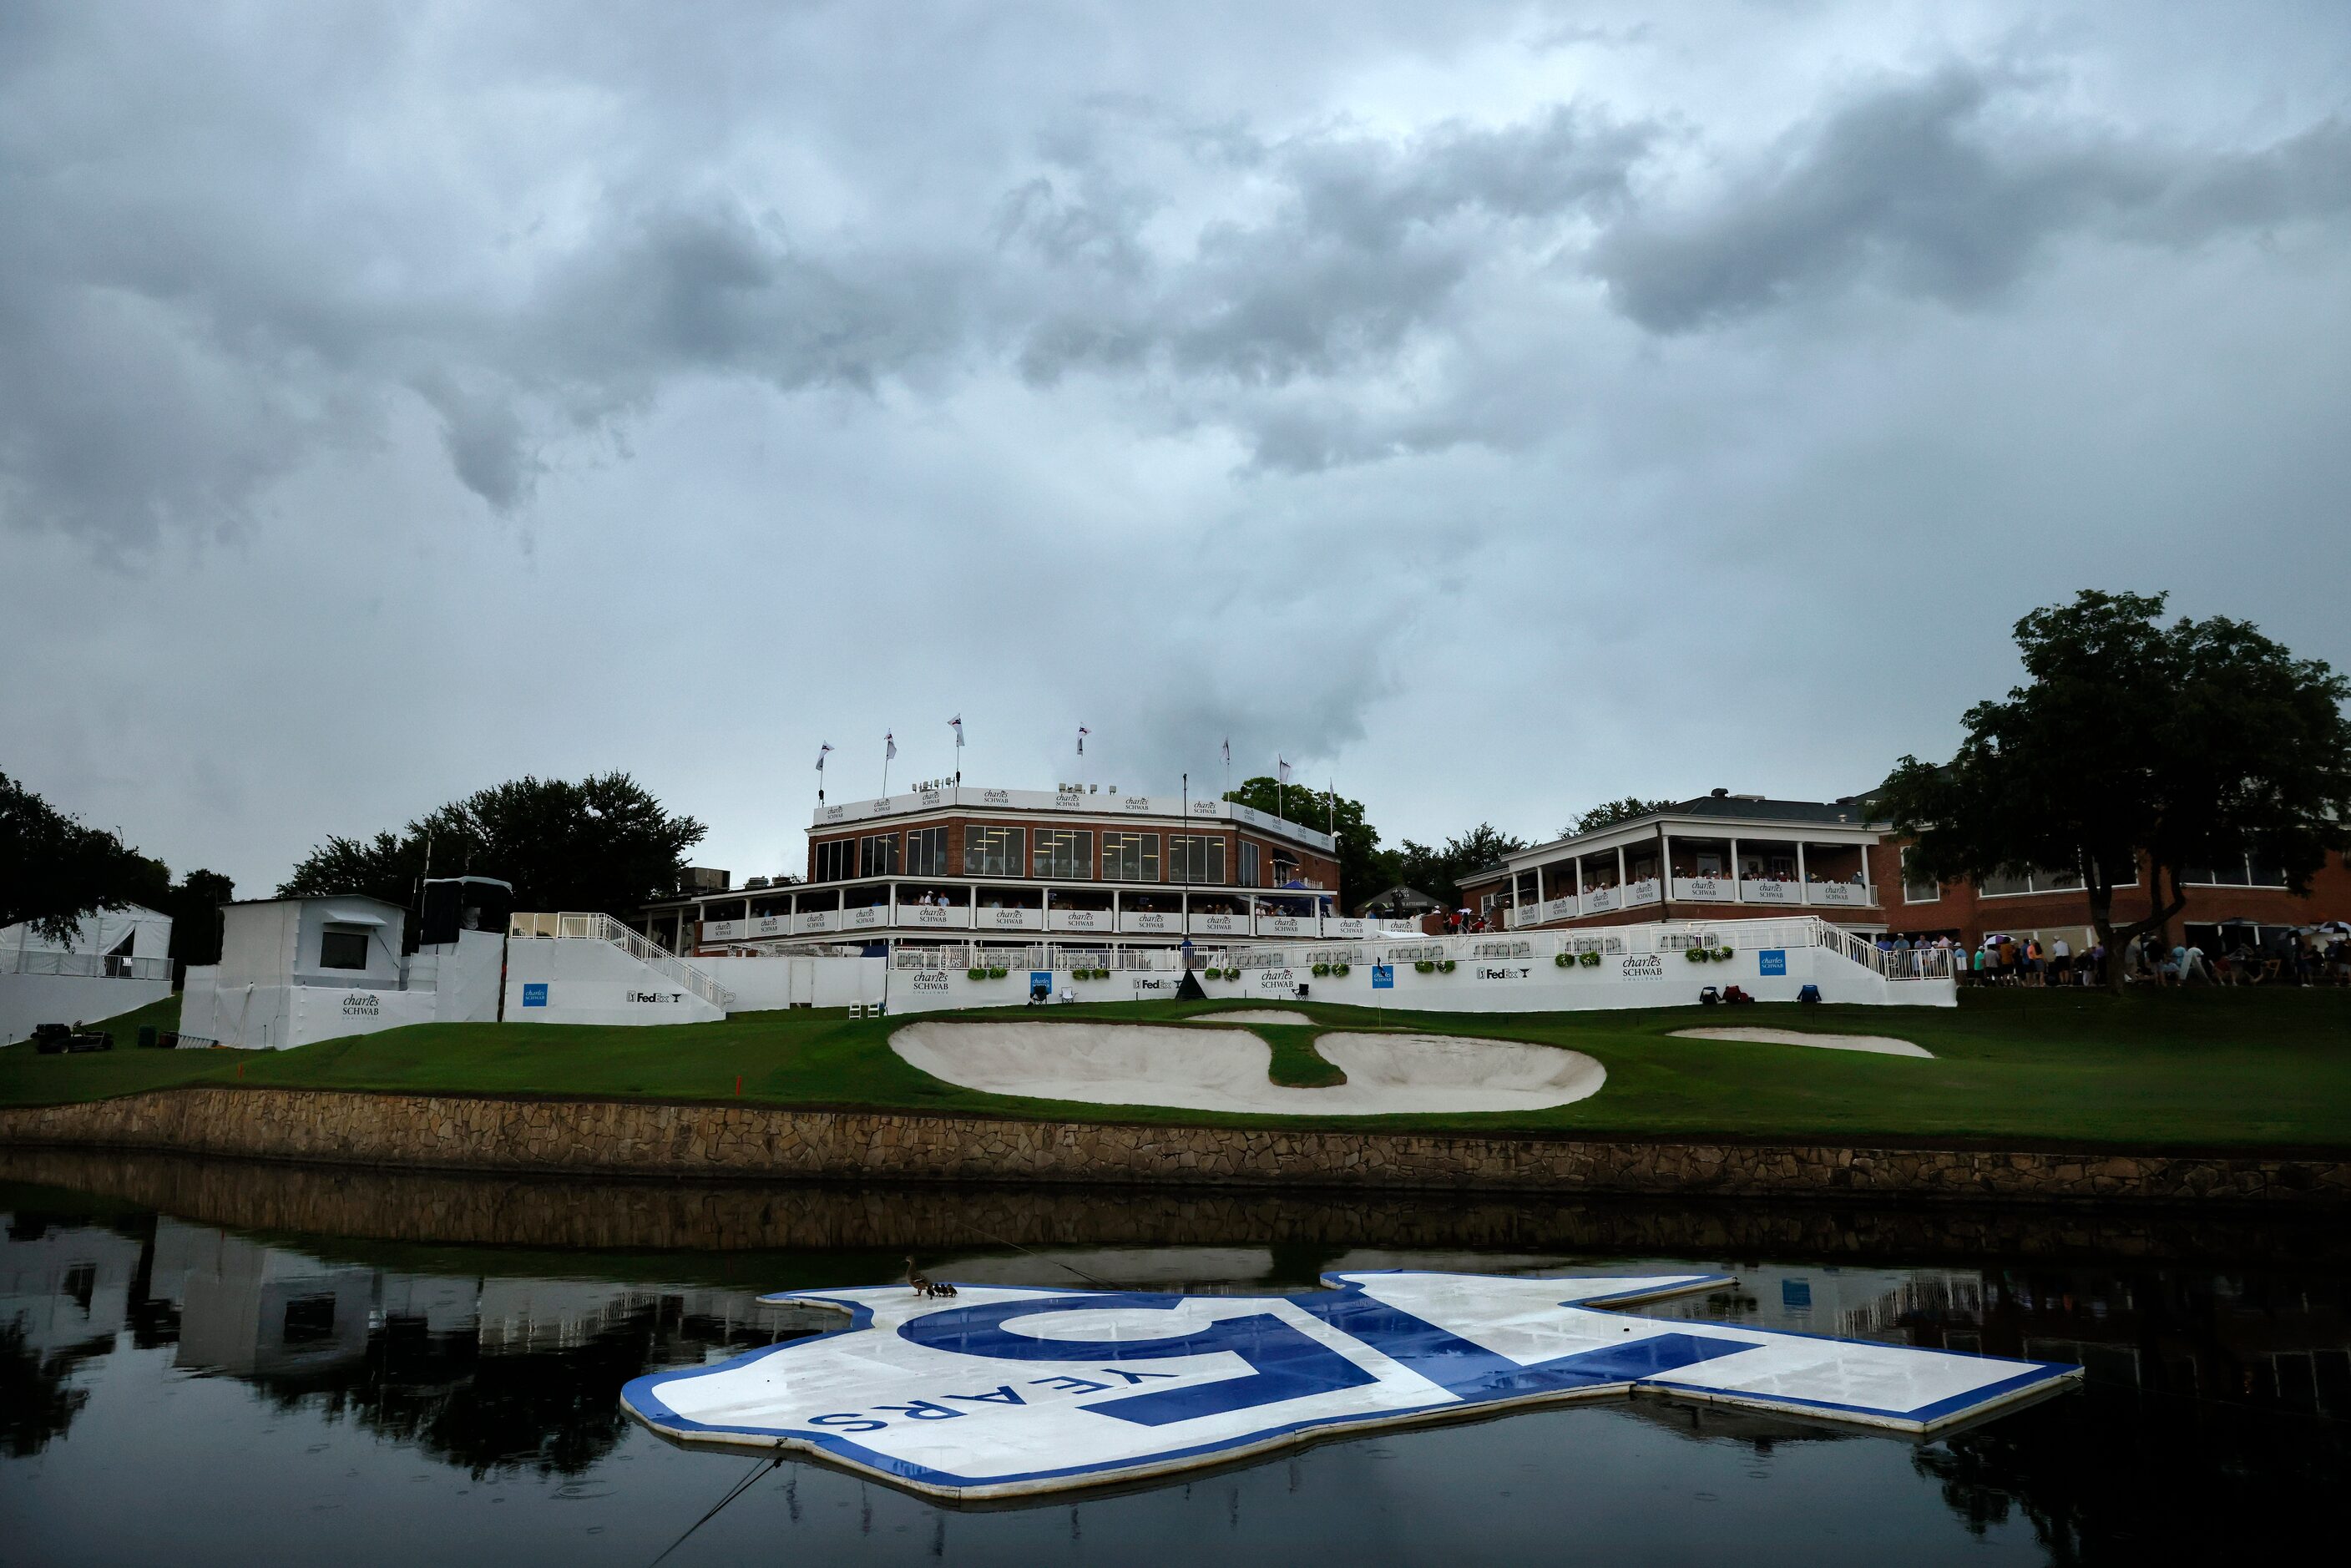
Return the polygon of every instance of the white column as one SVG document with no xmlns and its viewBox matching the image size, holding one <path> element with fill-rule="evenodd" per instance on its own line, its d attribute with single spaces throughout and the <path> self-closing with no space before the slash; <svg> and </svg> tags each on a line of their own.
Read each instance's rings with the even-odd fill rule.
<svg viewBox="0 0 2351 1568">
<path fill-rule="evenodd" d="M 1542 867 L 1539 864 L 1535 869 L 1537 902 L 1538 906 L 1547 902 Z"/>
<path fill-rule="evenodd" d="M 1728 870 L 1733 887 L 1734 902 L 1743 902 L 1743 890 L 1740 885 L 1744 876 L 1739 841 L 1735 836 L 1729 840 L 1729 863 Z"/>
<path fill-rule="evenodd" d="M 1797 882 L 1801 900 L 1809 904 L 1808 884 L 1806 872 L 1806 860 L 1803 842 L 1800 838 L 1796 843 Z"/>
<path fill-rule="evenodd" d="M 1670 902 L 1673 895 L 1672 883 L 1673 876 L 1669 836 L 1661 828 L 1659 835 L 1659 859 L 1658 876 L 1660 883 L 1659 894 L 1661 906 Z"/>
<path fill-rule="evenodd" d="M 1626 867 L 1624 848 L 1620 845 L 1615 852 L 1618 873 L 1618 888 L 1625 891 L 1627 879 Z M 1629 896 L 1627 892 L 1620 891 L 1620 900 Z"/>
</svg>

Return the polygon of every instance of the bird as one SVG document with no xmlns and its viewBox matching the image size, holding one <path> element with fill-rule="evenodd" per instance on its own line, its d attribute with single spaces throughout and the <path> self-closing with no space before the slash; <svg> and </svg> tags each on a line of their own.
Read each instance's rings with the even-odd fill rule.
<svg viewBox="0 0 2351 1568">
<path fill-rule="evenodd" d="M 907 1283 L 920 1295 L 926 1297 L 952 1297 L 957 1294 L 954 1286 L 945 1282 L 935 1282 L 918 1273 L 915 1269 L 915 1259 L 908 1254 L 905 1258 Z"/>
</svg>

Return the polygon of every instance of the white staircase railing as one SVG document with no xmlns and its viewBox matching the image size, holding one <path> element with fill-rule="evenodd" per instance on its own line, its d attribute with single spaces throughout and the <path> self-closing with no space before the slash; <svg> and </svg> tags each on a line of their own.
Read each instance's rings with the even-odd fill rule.
<svg viewBox="0 0 2351 1568">
<path fill-rule="evenodd" d="M 509 936 L 524 938 L 572 938 L 600 940 L 610 943 L 723 1011 L 734 1002 L 734 994 L 705 972 L 609 915 L 591 912 L 563 912 L 552 914 L 518 913 L 511 916 Z"/>
</svg>

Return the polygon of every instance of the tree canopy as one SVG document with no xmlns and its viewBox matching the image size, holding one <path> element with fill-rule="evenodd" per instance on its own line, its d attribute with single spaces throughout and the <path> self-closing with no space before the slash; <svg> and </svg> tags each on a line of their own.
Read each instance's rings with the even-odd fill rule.
<svg viewBox="0 0 2351 1568">
<path fill-rule="evenodd" d="M 1666 810 L 1678 803 L 1671 800 L 1650 800 L 1628 795 L 1619 800 L 1604 802 L 1583 812 L 1573 820 L 1572 825 L 1562 830 L 1561 838 L 1574 837 Z"/>
<path fill-rule="evenodd" d="M 434 877 L 472 873 L 511 882 L 519 910 L 603 912 L 625 918 L 650 900 L 674 895 L 681 886 L 684 851 L 705 837 L 705 826 L 690 817 L 674 815 L 626 774 L 614 772 L 573 782 L 528 777 L 477 791 L 408 823 L 400 832 L 380 831 L 368 838 L 330 837 L 306 858 L 278 889 L 280 896 L 361 892 L 404 906 L 413 905 L 429 864 Z"/>
<path fill-rule="evenodd" d="M 1396 883 L 1413 887 L 1436 897 L 1447 911 L 1458 907 L 1460 876 L 1493 865 L 1509 854 L 1528 847 L 1524 841 L 1486 821 L 1467 831 L 1448 838 L 1443 845 L 1432 847 L 1406 839 L 1398 851 L 1383 858 L 1384 873 L 1370 890 Z"/>
<path fill-rule="evenodd" d="M 200 963 L 214 961 L 218 953 L 218 905 L 233 896 L 233 883 L 222 874 L 197 869 L 174 884 L 166 863 L 124 844 L 117 833 L 86 827 L 14 779 L 0 774 L 0 926 L 26 922 L 50 940 L 68 940 L 83 916 L 100 911 L 139 905 L 172 917 L 172 957 Z"/>
<path fill-rule="evenodd" d="M 1340 898 L 1343 907 L 1353 900 L 1367 897 L 1387 883 L 1379 880 L 1379 831 L 1365 821 L 1362 802 L 1296 785 L 1280 786 L 1272 776 L 1252 777 L 1224 795 L 1224 799 L 1309 828 L 1332 832 L 1336 840 Z"/>
<path fill-rule="evenodd" d="M 2183 873 L 2253 853 L 2283 871 L 2290 888 L 2301 893 L 2351 823 L 2351 724 L 2342 710 L 2351 685 L 2320 661 L 2300 659 L 2246 622 L 2217 618 L 2161 623 L 2166 597 L 2081 591 L 2071 603 L 2034 610 L 2014 627 L 2028 683 L 1967 710 L 1964 741 L 1945 767 L 1905 756 L 1881 792 L 1879 805 L 1898 831 L 1917 835 L 1909 862 L 1916 873 L 1945 881 L 2045 869 L 2079 874 L 2089 894 L 2094 922 L 2107 949 L 2109 983 L 2119 984 L 2121 944 L 2165 926 L 2184 907 Z M 2144 913 L 2117 925 L 2114 896 L 2137 881 L 2145 865 Z"/>
</svg>

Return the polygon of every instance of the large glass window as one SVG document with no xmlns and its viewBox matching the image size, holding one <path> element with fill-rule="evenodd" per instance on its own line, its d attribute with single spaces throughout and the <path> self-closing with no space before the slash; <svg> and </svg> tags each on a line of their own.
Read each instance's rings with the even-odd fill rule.
<svg viewBox="0 0 2351 1568">
<path fill-rule="evenodd" d="M 863 877 L 893 875 L 898 872 L 899 842 L 897 834 L 869 835 L 859 840 L 858 875 Z"/>
<path fill-rule="evenodd" d="M 1253 887 L 1262 885 L 1260 878 L 1260 845 L 1244 840 L 1239 846 L 1239 870 L 1238 885 Z"/>
<path fill-rule="evenodd" d="M 1060 879 L 1092 879 L 1092 834 L 1091 831 L 1039 829 L 1035 834 L 1032 875 Z"/>
<path fill-rule="evenodd" d="M 2257 852 L 2246 856 L 2231 858 L 2214 866 L 2188 868 L 2181 875 L 2182 882 L 2189 884 L 2280 887 L 2287 886 L 2287 881 L 2282 865 Z"/>
<path fill-rule="evenodd" d="M 811 881 L 821 883 L 845 880 L 854 874 L 854 857 L 857 846 L 854 840 L 842 839 L 816 844 L 813 849 Z"/>
<path fill-rule="evenodd" d="M 1016 827 L 967 827 L 964 836 L 964 875 L 1020 877 L 1026 873 L 1025 830 Z"/>
<path fill-rule="evenodd" d="M 1221 884 L 1225 883 L 1225 841 L 1221 836 L 1180 834 L 1168 837 L 1169 882 Z"/>
<path fill-rule="evenodd" d="M 910 830 L 905 836 L 904 870 L 907 874 L 917 876 L 940 876 L 947 874 L 946 859 L 946 831 L 944 826 Z"/>
<path fill-rule="evenodd" d="M 1102 878 L 1109 881 L 1155 883 L 1159 881 L 1159 834 L 1108 831 L 1102 834 Z"/>
</svg>

